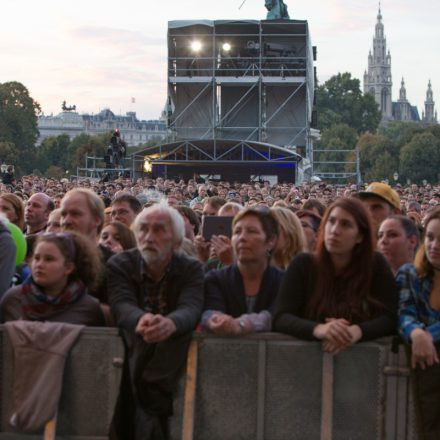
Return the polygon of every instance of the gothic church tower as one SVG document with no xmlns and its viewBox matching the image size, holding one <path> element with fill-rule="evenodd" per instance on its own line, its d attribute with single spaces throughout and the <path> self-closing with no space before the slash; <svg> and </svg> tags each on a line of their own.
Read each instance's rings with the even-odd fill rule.
<svg viewBox="0 0 440 440">
<path fill-rule="evenodd" d="M 392 87 L 391 64 L 391 56 L 389 51 L 386 51 L 386 39 L 384 33 L 384 26 L 382 22 L 381 8 L 379 3 L 379 8 L 375 30 L 375 35 L 373 39 L 373 53 L 370 51 L 368 59 L 368 71 L 365 71 L 364 78 L 364 93 L 371 93 L 375 98 L 382 113 L 382 121 L 392 120 Z"/>
<path fill-rule="evenodd" d="M 399 92 L 399 100 L 397 101 L 396 112 L 395 118 L 402 121 L 410 121 L 411 119 L 411 108 L 410 104 L 407 99 L 406 94 L 406 90 L 405 85 L 404 78 L 402 78 L 400 91 Z"/>
<path fill-rule="evenodd" d="M 425 106 L 425 110 L 423 118 L 423 121 L 429 123 L 437 123 L 437 112 L 434 112 L 434 109 L 435 103 L 433 99 L 433 93 L 431 83 L 429 79 L 428 88 L 426 94 Z"/>
</svg>

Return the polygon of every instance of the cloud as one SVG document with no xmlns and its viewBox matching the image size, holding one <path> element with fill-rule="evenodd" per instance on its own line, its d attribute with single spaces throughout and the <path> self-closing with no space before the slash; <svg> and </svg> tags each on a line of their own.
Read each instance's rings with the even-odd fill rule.
<svg viewBox="0 0 440 440">
<path fill-rule="evenodd" d="M 162 46 L 167 43 L 165 36 L 162 38 L 146 35 L 141 32 L 109 27 L 99 26 L 80 26 L 66 32 L 66 35 L 71 37 L 75 42 L 82 41 L 88 44 L 94 44 L 100 47 L 107 47 L 113 49 L 128 49 L 132 50 L 135 48 L 151 46 Z"/>
</svg>

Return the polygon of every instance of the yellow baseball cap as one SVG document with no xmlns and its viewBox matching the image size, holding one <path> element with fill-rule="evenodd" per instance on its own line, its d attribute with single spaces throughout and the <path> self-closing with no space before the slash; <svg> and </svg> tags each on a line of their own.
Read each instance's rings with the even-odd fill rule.
<svg viewBox="0 0 440 440">
<path fill-rule="evenodd" d="M 365 191 L 358 193 L 360 198 L 366 198 L 371 196 L 375 196 L 380 198 L 384 200 L 392 206 L 400 211 L 400 198 L 397 192 L 388 185 L 384 183 L 378 182 L 374 182 L 369 185 Z"/>
</svg>

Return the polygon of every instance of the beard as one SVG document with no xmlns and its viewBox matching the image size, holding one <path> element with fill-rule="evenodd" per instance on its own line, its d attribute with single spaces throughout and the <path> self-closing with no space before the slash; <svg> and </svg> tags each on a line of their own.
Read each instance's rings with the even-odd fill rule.
<svg viewBox="0 0 440 440">
<path fill-rule="evenodd" d="M 148 248 L 139 249 L 142 257 L 146 264 L 150 266 L 161 265 L 167 263 L 171 260 L 172 254 L 170 256 L 170 253 L 165 251 L 159 251 L 154 249 Z"/>
</svg>

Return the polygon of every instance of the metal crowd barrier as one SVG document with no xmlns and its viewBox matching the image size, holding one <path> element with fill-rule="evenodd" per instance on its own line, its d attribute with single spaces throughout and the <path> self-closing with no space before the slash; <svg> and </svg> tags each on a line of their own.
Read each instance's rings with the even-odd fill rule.
<svg viewBox="0 0 440 440">
<path fill-rule="evenodd" d="M 117 397 L 122 370 L 124 348 L 117 329 L 103 328 L 88 328 L 83 330 L 78 340 L 73 347 L 67 360 L 64 373 L 62 394 L 59 404 L 56 431 L 56 439 L 89 440 L 106 440 Z M 42 435 L 34 436 L 14 433 L 9 424 L 12 397 L 13 353 L 6 331 L 0 325 L 0 439 L 16 440 L 21 439 L 42 439 Z"/>
<path fill-rule="evenodd" d="M 291 440 L 417 440 L 407 363 L 403 347 L 396 354 L 391 351 L 391 338 L 386 338 L 374 342 L 358 344 L 335 356 L 323 354 L 318 343 L 306 342 L 278 334 L 262 334 L 239 338 L 222 338 L 194 333 L 187 364 L 187 372 L 179 383 L 171 423 L 171 439 L 176 440 Z M 74 347 L 67 361 L 58 418 L 57 439 L 94 440 L 107 438 L 108 429 L 117 395 L 123 354 L 123 346 L 116 329 L 85 329 Z M 0 384 L 0 439 L 42 438 L 12 434 L 8 424 L 8 406 L 11 401 L 12 351 L 4 331 L 0 327 Z"/>
</svg>

